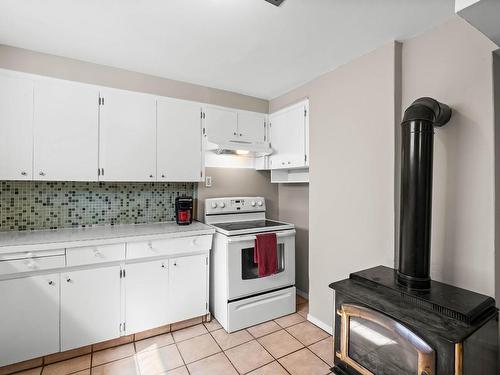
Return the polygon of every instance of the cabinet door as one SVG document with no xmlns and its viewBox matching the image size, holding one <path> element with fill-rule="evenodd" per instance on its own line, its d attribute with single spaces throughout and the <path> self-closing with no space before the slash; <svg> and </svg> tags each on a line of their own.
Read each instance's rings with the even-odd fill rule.
<svg viewBox="0 0 500 375">
<path fill-rule="evenodd" d="M 266 119 L 265 115 L 256 113 L 238 112 L 238 136 L 240 141 L 256 144 L 263 144 L 266 140 Z"/>
<path fill-rule="evenodd" d="M 97 181 L 98 155 L 98 89 L 90 86 L 55 80 L 40 80 L 35 83 L 34 102 L 34 179 L 41 180 L 88 181 Z"/>
<path fill-rule="evenodd" d="M 305 105 L 295 105 L 270 116 L 270 122 L 271 146 L 274 152 L 270 157 L 271 169 L 285 169 L 290 168 L 305 167 L 307 162 L 306 149 L 306 109 Z"/>
<path fill-rule="evenodd" d="M 0 78 L 0 180 L 32 180 L 33 142 L 33 82 L 29 80 L 1 75 Z"/>
<path fill-rule="evenodd" d="M 203 161 L 202 155 L 201 108 L 199 104 L 188 102 L 176 101 L 158 100 L 158 107 L 157 140 L 157 181 L 199 181 L 202 179 Z"/>
<path fill-rule="evenodd" d="M 149 95 L 117 90 L 108 90 L 100 93 L 104 103 L 100 105 L 100 162 L 101 172 L 100 181 L 156 181 L 156 98 Z"/>
<path fill-rule="evenodd" d="M 91 269 L 62 273 L 61 288 L 61 347 L 62 351 L 68 350 L 120 337 L 120 300 L 120 288 L 121 282 L 119 266 L 103 268 Z"/>
<path fill-rule="evenodd" d="M 0 294 L 1 298 L 0 309 L 0 367 L 14 363 L 54 353 L 59 351 L 59 274 L 47 275 L 0 281 Z"/>
<path fill-rule="evenodd" d="M 205 111 L 205 124 L 208 140 L 211 142 L 227 142 L 231 140 L 237 140 L 238 136 L 237 129 L 238 131 L 238 113 L 235 111 L 227 109 L 223 109 L 208 107 Z"/>
<path fill-rule="evenodd" d="M 208 260 L 206 255 L 197 255 L 193 256 L 181 257 L 169 260 L 169 317 L 171 322 L 175 322 L 200 316 L 208 313 L 207 300 L 207 280 Z"/>
<path fill-rule="evenodd" d="M 125 290 L 125 305 L 126 327 L 127 334 L 135 333 L 147 330 L 164 325 L 169 323 L 168 316 L 168 259 L 148 262 L 131 264 L 126 265 Z"/>
</svg>

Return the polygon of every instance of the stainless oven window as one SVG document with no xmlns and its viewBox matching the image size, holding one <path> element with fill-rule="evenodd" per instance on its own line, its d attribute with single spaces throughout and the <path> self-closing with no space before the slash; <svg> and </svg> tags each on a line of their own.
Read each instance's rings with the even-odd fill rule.
<svg viewBox="0 0 500 375">
<path fill-rule="evenodd" d="M 396 333 L 377 323 L 363 318 L 351 316 L 349 319 L 349 331 L 348 356 L 357 363 L 374 374 L 385 375 L 418 374 L 418 353 L 415 347 L 412 343 L 412 338 L 408 337 L 406 340 Z"/>
<path fill-rule="evenodd" d="M 245 280 L 255 279 L 259 278 L 258 271 L 258 264 L 254 262 L 254 246 L 249 248 L 243 248 L 241 251 L 242 273 L 242 279 Z M 285 269 L 285 247 L 283 243 L 277 245 L 277 254 L 278 268 L 277 273 L 282 273 Z"/>
</svg>

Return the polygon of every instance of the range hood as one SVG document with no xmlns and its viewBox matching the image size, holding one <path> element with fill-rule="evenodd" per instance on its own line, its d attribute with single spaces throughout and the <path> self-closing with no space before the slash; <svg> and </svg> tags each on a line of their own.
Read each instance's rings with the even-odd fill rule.
<svg viewBox="0 0 500 375">
<path fill-rule="evenodd" d="M 209 150 L 215 151 L 219 153 L 238 153 L 238 151 L 243 151 L 254 154 L 267 155 L 271 154 L 273 151 L 271 147 L 269 142 L 249 142 L 238 140 L 225 139 L 219 138 L 215 136 L 210 136 L 210 134 L 207 134 L 207 145 L 206 149 Z"/>
</svg>

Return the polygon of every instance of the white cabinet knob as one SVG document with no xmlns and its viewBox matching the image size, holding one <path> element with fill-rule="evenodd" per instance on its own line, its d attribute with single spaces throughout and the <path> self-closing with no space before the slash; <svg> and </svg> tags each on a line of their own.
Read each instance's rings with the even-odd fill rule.
<svg viewBox="0 0 500 375">
<path fill-rule="evenodd" d="M 211 206 L 213 209 L 217 208 L 217 204 L 218 203 L 214 202 L 211 204 Z"/>
<path fill-rule="evenodd" d="M 259 207 L 263 206 L 263 202 L 262 201 L 258 201 L 258 205 Z"/>
<path fill-rule="evenodd" d="M 222 202 L 219 204 L 221 208 L 224 208 L 225 207 L 225 203 L 223 202 Z"/>
<path fill-rule="evenodd" d="M 254 201 L 252 201 L 251 204 L 252 207 L 255 207 L 256 206 L 256 202 Z"/>
</svg>

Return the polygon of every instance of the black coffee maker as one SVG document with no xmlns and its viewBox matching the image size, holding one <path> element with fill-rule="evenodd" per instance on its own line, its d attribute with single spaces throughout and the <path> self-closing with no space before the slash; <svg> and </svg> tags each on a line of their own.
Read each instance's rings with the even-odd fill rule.
<svg viewBox="0 0 500 375">
<path fill-rule="evenodd" d="M 178 225 L 188 225 L 192 223 L 193 217 L 193 198 L 184 196 L 185 197 L 176 197 L 175 202 L 176 217 L 176 221 Z"/>
</svg>

